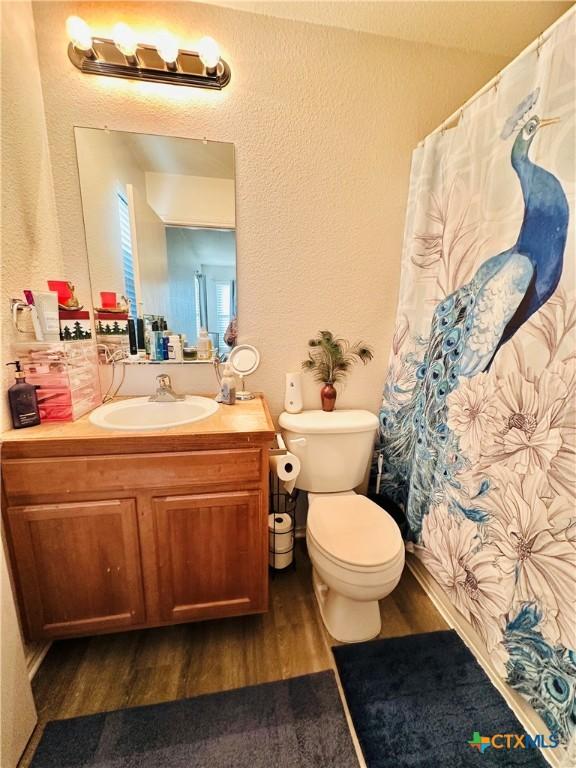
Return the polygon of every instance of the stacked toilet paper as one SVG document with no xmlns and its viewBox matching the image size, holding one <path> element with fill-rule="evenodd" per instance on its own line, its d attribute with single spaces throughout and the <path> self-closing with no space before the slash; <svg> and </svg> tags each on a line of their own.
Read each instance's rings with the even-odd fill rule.
<svg viewBox="0 0 576 768">
<path fill-rule="evenodd" d="M 279 512 L 274 514 L 270 514 L 268 519 L 269 531 L 269 565 L 276 569 L 284 569 L 292 563 L 294 552 L 294 519 L 289 513 Z M 289 494 L 293 492 L 301 467 L 300 461 L 297 456 L 287 450 L 282 435 L 278 432 L 277 437 L 278 451 L 271 454 L 269 460 L 270 472 L 277 477 Z"/>
<path fill-rule="evenodd" d="M 294 526 L 292 517 L 286 513 L 280 513 L 278 514 L 270 514 L 268 518 L 269 538 L 269 562 L 270 566 L 276 569 L 281 569 L 285 568 L 291 564 L 293 559 L 294 537 Z"/>
</svg>

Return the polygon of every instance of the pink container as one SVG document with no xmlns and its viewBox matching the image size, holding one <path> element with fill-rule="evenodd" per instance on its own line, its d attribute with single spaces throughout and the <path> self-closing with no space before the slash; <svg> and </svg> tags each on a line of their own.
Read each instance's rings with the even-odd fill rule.
<svg viewBox="0 0 576 768">
<path fill-rule="evenodd" d="M 36 386 L 41 421 L 74 421 L 102 403 L 98 367 L 97 348 L 93 340 L 81 341 L 45 343 L 39 342 L 21 342 L 14 345 L 14 353 L 20 361 L 28 382 Z"/>
</svg>

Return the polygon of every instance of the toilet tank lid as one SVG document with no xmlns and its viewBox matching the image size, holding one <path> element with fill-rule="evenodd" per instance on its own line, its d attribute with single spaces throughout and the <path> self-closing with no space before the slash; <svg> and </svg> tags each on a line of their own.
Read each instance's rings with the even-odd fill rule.
<svg viewBox="0 0 576 768">
<path fill-rule="evenodd" d="M 325 412 L 321 410 L 309 410 L 294 414 L 283 412 L 278 419 L 280 427 L 287 430 L 303 434 L 349 433 L 360 432 L 372 432 L 376 430 L 379 424 L 378 417 L 369 411 L 351 409 L 349 410 L 337 410 L 330 412 Z"/>
</svg>

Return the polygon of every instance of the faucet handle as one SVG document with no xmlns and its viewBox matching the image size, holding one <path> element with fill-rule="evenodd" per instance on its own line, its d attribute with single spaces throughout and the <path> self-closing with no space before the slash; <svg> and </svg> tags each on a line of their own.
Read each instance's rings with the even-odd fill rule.
<svg viewBox="0 0 576 768">
<path fill-rule="evenodd" d="M 156 376 L 157 383 L 159 388 L 171 388 L 171 380 L 169 374 L 161 374 Z"/>
</svg>

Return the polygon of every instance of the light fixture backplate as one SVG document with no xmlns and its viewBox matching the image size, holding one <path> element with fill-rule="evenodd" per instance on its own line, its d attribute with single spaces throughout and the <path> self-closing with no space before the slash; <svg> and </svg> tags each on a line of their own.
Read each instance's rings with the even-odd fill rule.
<svg viewBox="0 0 576 768">
<path fill-rule="evenodd" d="M 126 58 L 118 49 L 113 41 L 107 38 L 93 37 L 93 48 L 96 58 L 91 58 L 88 52 L 77 50 L 71 42 L 68 48 L 68 55 L 73 64 L 84 73 L 179 85 L 191 86 L 210 89 L 221 90 L 231 81 L 231 70 L 227 63 L 221 58 L 215 73 L 207 73 L 198 53 L 184 50 L 179 51 L 176 71 L 169 70 L 154 46 L 139 43 L 136 53 L 139 65 L 132 65 L 127 62 Z"/>
</svg>

